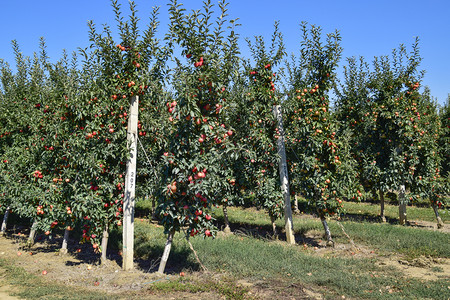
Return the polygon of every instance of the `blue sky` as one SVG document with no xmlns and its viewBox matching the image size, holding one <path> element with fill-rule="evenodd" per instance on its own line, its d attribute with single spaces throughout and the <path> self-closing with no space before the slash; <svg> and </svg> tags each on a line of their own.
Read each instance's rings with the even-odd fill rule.
<svg viewBox="0 0 450 300">
<path fill-rule="evenodd" d="M 229 13 L 231 18 L 238 18 L 242 25 L 239 30 L 242 38 L 260 35 L 270 38 L 274 22 L 279 20 L 288 52 L 298 53 L 300 40 L 299 22 L 305 21 L 322 27 L 325 33 L 339 30 L 342 38 L 343 57 L 364 56 L 369 63 L 374 56 L 389 55 L 393 49 L 404 43 L 409 50 L 417 35 L 420 39 L 420 48 L 423 59 L 421 67 L 427 71 L 422 84 L 430 87 L 432 95 L 437 98 L 440 104 L 444 104 L 450 91 L 450 0 L 389 0 L 370 1 L 358 0 L 325 0 L 321 1 L 283 0 L 274 1 L 264 0 L 230 0 Z M 45 37 L 49 56 L 54 60 L 59 59 L 63 48 L 70 52 L 89 45 L 87 21 L 92 20 L 98 25 L 106 23 L 114 27 L 114 16 L 109 0 L 78 0 L 74 1 L 54 0 L 24 0 L 20 1 L 1 1 L 0 34 L 0 57 L 14 65 L 10 41 L 16 38 L 24 55 L 31 55 L 38 50 L 40 36 Z M 160 6 L 161 34 L 166 31 L 168 21 L 167 0 L 136 0 L 143 29 L 147 23 L 147 19 L 153 6 Z M 179 0 L 188 9 L 198 9 L 203 5 L 201 0 Z M 129 1 L 120 0 L 126 14 Z M 248 53 L 242 40 L 242 53 Z M 344 58 L 339 65 L 346 64 Z"/>
</svg>

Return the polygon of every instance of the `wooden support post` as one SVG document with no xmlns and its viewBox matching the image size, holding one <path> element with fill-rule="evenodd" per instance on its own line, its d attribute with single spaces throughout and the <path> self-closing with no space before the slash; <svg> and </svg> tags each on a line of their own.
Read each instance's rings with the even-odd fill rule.
<svg viewBox="0 0 450 300">
<path fill-rule="evenodd" d="M 273 111 L 274 115 L 278 122 L 279 136 L 277 143 L 278 145 L 278 153 L 280 157 L 280 161 L 279 165 L 281 186 L 282 191 L 284 196 L 285 226 L 286 235 L 286 239 L 289 244 L 295 244 L 295 238 L 294 234 L 292 216 L 292 212 L 289 191 L 288 169 L 287 167 L 285 147 L 284 130 L 282 120 L 281 105 L 273 105 Z"/>
<path fill-rule="evenodd" d="M 134 266 L 133 262 L 134 250 L 134 222 L 135 200 L 136 170 L 137 146 L 137 134 L 139 96 L 132 96 L 130 99 L 130 107 L 128 123 L 127 140 L 127 146 L 130 152 L 130 156 L 126 166 L 125 189 L 125 193 L 123 203 L 123 212 L 124 216 L 123 225 L 123 270 L 131 270 Z"/>
<path fill-rule="evenodd" d="M 405 193 L 406 193 L 404 184 L 403 183 L 400 187 L 398 198 L 399 202 L 399 221 L 400 225 L 405 225 L 407 220 L 406 211 L 406 197 Z"/>
</svg>

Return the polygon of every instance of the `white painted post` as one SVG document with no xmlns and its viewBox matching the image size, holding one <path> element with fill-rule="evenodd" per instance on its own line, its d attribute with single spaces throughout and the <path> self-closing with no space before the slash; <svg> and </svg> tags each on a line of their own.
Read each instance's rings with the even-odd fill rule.
<svg viewBox="0 0 450 300">
<path fill-rule="evenodd" d="M 289 191 L 289 187 L 288 172 L 286 158 L 285 147 L 284 130 L 282 120 L 281 105 L 273 105 L 273 112 L 278 122 L 279 135 L 277 143 L 278 145 L 278 153 L 280 157 L 280 161 L 279 165 L 281 186 L 284 197 L 285 205 L 284 204 L 285 216 L 285 223 L 286 239 L 289 244 L 295 244 L 295 240 L 293 226 L 291 205 Z"/>
<path fill-rule="evenodd" d="M 125 193 L 123 203 L 123 212 L 124 216 L 123 225 L 123 270 L 129 270 L 133 269 L 134 243 L 134 221 L 135 199 L 136 171 L 137 145 L 138 106 L 139 102 L 139 96 L 132 96 L 130 99 L 130 107 L 128 123 L 127 140 L 127 146 L 130 152 L 130 157 L 128 161 L 127 160 L 125 183 Z"/>
</svg>

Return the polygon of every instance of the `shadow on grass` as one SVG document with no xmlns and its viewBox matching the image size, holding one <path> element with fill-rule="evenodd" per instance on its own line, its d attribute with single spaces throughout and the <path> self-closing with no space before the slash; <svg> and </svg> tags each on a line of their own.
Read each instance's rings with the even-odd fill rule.
<svg viewBox="0 0 450 300">
<path fill-rule="evenodd" d="M 361 223 L 365 222 L 374 223 L 382 223 L 382 220 L 380 216 L 375 216 L 371 214 L 363 213 L 358 214 L 354 213 L 346 213 L 341 216 L 341 219 L 344 221 L 360 222 Z M 399 220 L 397 218 L 393 218 L 386 216 L 386 223 L 393 225 L 399 224 Z"/>
<path fill-rule="evenodd" d="M 21 244 L 20 250 L 35 253 L 53 253 L 59 256 L 63 240 L 63 232 L 50 235 L 41 234 L 37 234 L 34 241 L 31 245 L 27 243 L 30 230 L 31 229 L 24 227 L 19 230 L 15 227 L 6 231 L 5 238 L 9 239 Z M 75 261 L 67 261 L 65 265 L 79 265 L 84 263 L 93 264 L 100 263 L 101 254 L 95 252 L 91 244 L 80 244 L 77 239 L 69 238 L 67 248 L 67 258 L 73 258 Z M 118 255 L 114 255 L 108 251 L 107 259 L 115 260 L 118 264 L 121 264 L 121 256 L 115 251 Z"/>
<path fill-rule="evenodd" d="M 183 270 L 200 271 L 200 265 L 189 258 L 192 254 L 191 250 L 187 248 L 181 247 L 172 246 L 170 254 L 166 266 L 164 273 L 167 274 L 179 274 Z M 143 271 L 151 273 L 157 271 L 160 263 L 161 256 L 164 250 L 164 245 L 152 245 L 140 250 L 150 254 L 147 259 L 139 258 L 135 258 L 135 262 Z"/>
<path fill-rule="evenodd" d="M 286 234 L 284 228 L 277 227 L 277 236 L 273 235 L 272 225 L 262 225 L 252 224 L 241 222 L 234 222 L 230 221 L 229 223 L 231 231 L 234 235 L 250 236 L 257 239 L 268 241 L 282 241 L 286 242 Z M 295 231 L 294 235 L 296 244 L 305 244 L 314 247 L 320 247 L 316 240 L 313 238 L 306 237 L 306 233 L 313 228 L 304 227 L 299 230 Z M 223 230 L 225 228 L 225 224 L 223 216 L 217 216 L 216 225 L 219 229 Z"/>
<path fill-rule="evenodd" d="M 341 215 L 341 220 L 344 221 L 362 222 L 377 223 L 382 223 L 382 219 L 381 216 L 371 214 L 367 213 L 346 213 Z M 315 214 L 315 212 L 314 208 L 305 201 L 299 201 L 298 203 L 299 209 L 300 211 L 311 214 Z M 386 219 L 386 223 L 393 225 L 395 225 L 399 224 L 399 220 L 396 218 L 394 218 L 386 216 L 385 219 Z"/>
</svg>

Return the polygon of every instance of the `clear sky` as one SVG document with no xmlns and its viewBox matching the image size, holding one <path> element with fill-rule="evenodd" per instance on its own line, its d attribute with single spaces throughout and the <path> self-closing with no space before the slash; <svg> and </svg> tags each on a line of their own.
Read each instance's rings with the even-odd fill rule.
<svg viewBox="0 0 450 300">
<path fill-rule="evenodd" d="M 364 0 L 329 0 L 315 1 L 293 0 L 230 0 L 229 13 L 231 18 L 239 18 L 242 25 L 239 30 L 242 38 L 260 35 L 270 38 L 275 20 L 279 21 L 288 53 L 299 52 L 300 32 L 299 25 L 302 20 L 322 27 L 325 34 L 339 29 L 342 39 L 343 57 L 364 56 L 369 63 L 374 56 L 389 55 L 393 49 L 404 43 L 409 50 L 417 35 L 420 39 L 420 48 L 423 59 L 421 67 L 427 71 L 423 83 L 430 87 L 432 95 L 437 98 L 440 104 L 444 104 L 450 91 L 450 0 L 380 0 L 376 1 Z M 12 1 L 2 0 L 0 6 L 0 57 L 14 65 L 10 41 L 14 39 L 18 41 L 23 53 L 30 56 L 38 49 L 40 36 L 45 37 L 49 56 L 54 60 L 59 59 L 63 48 L 70 52 L 89 45 L 87 21 L 92 20 L 98 25 L 106 23 L 115 27 L 113 12 L 109 0 L 16 0 Z M 135 0 L 143 29 L 147 23 L 148 17 L 153 6 L 160 6 L 161 33 L 166 32 L 168 20 L 167 0 Z M 201 8 L 202 0 L 177 0 L 190 10 Z M 118 0 L 123 4 L 124 14 L 128 11 L 128 0 Z M 242 52 L 248 54 L 242 41 Z M 346 64 L 344 58 L 339 65 Z"/>
</svg>

